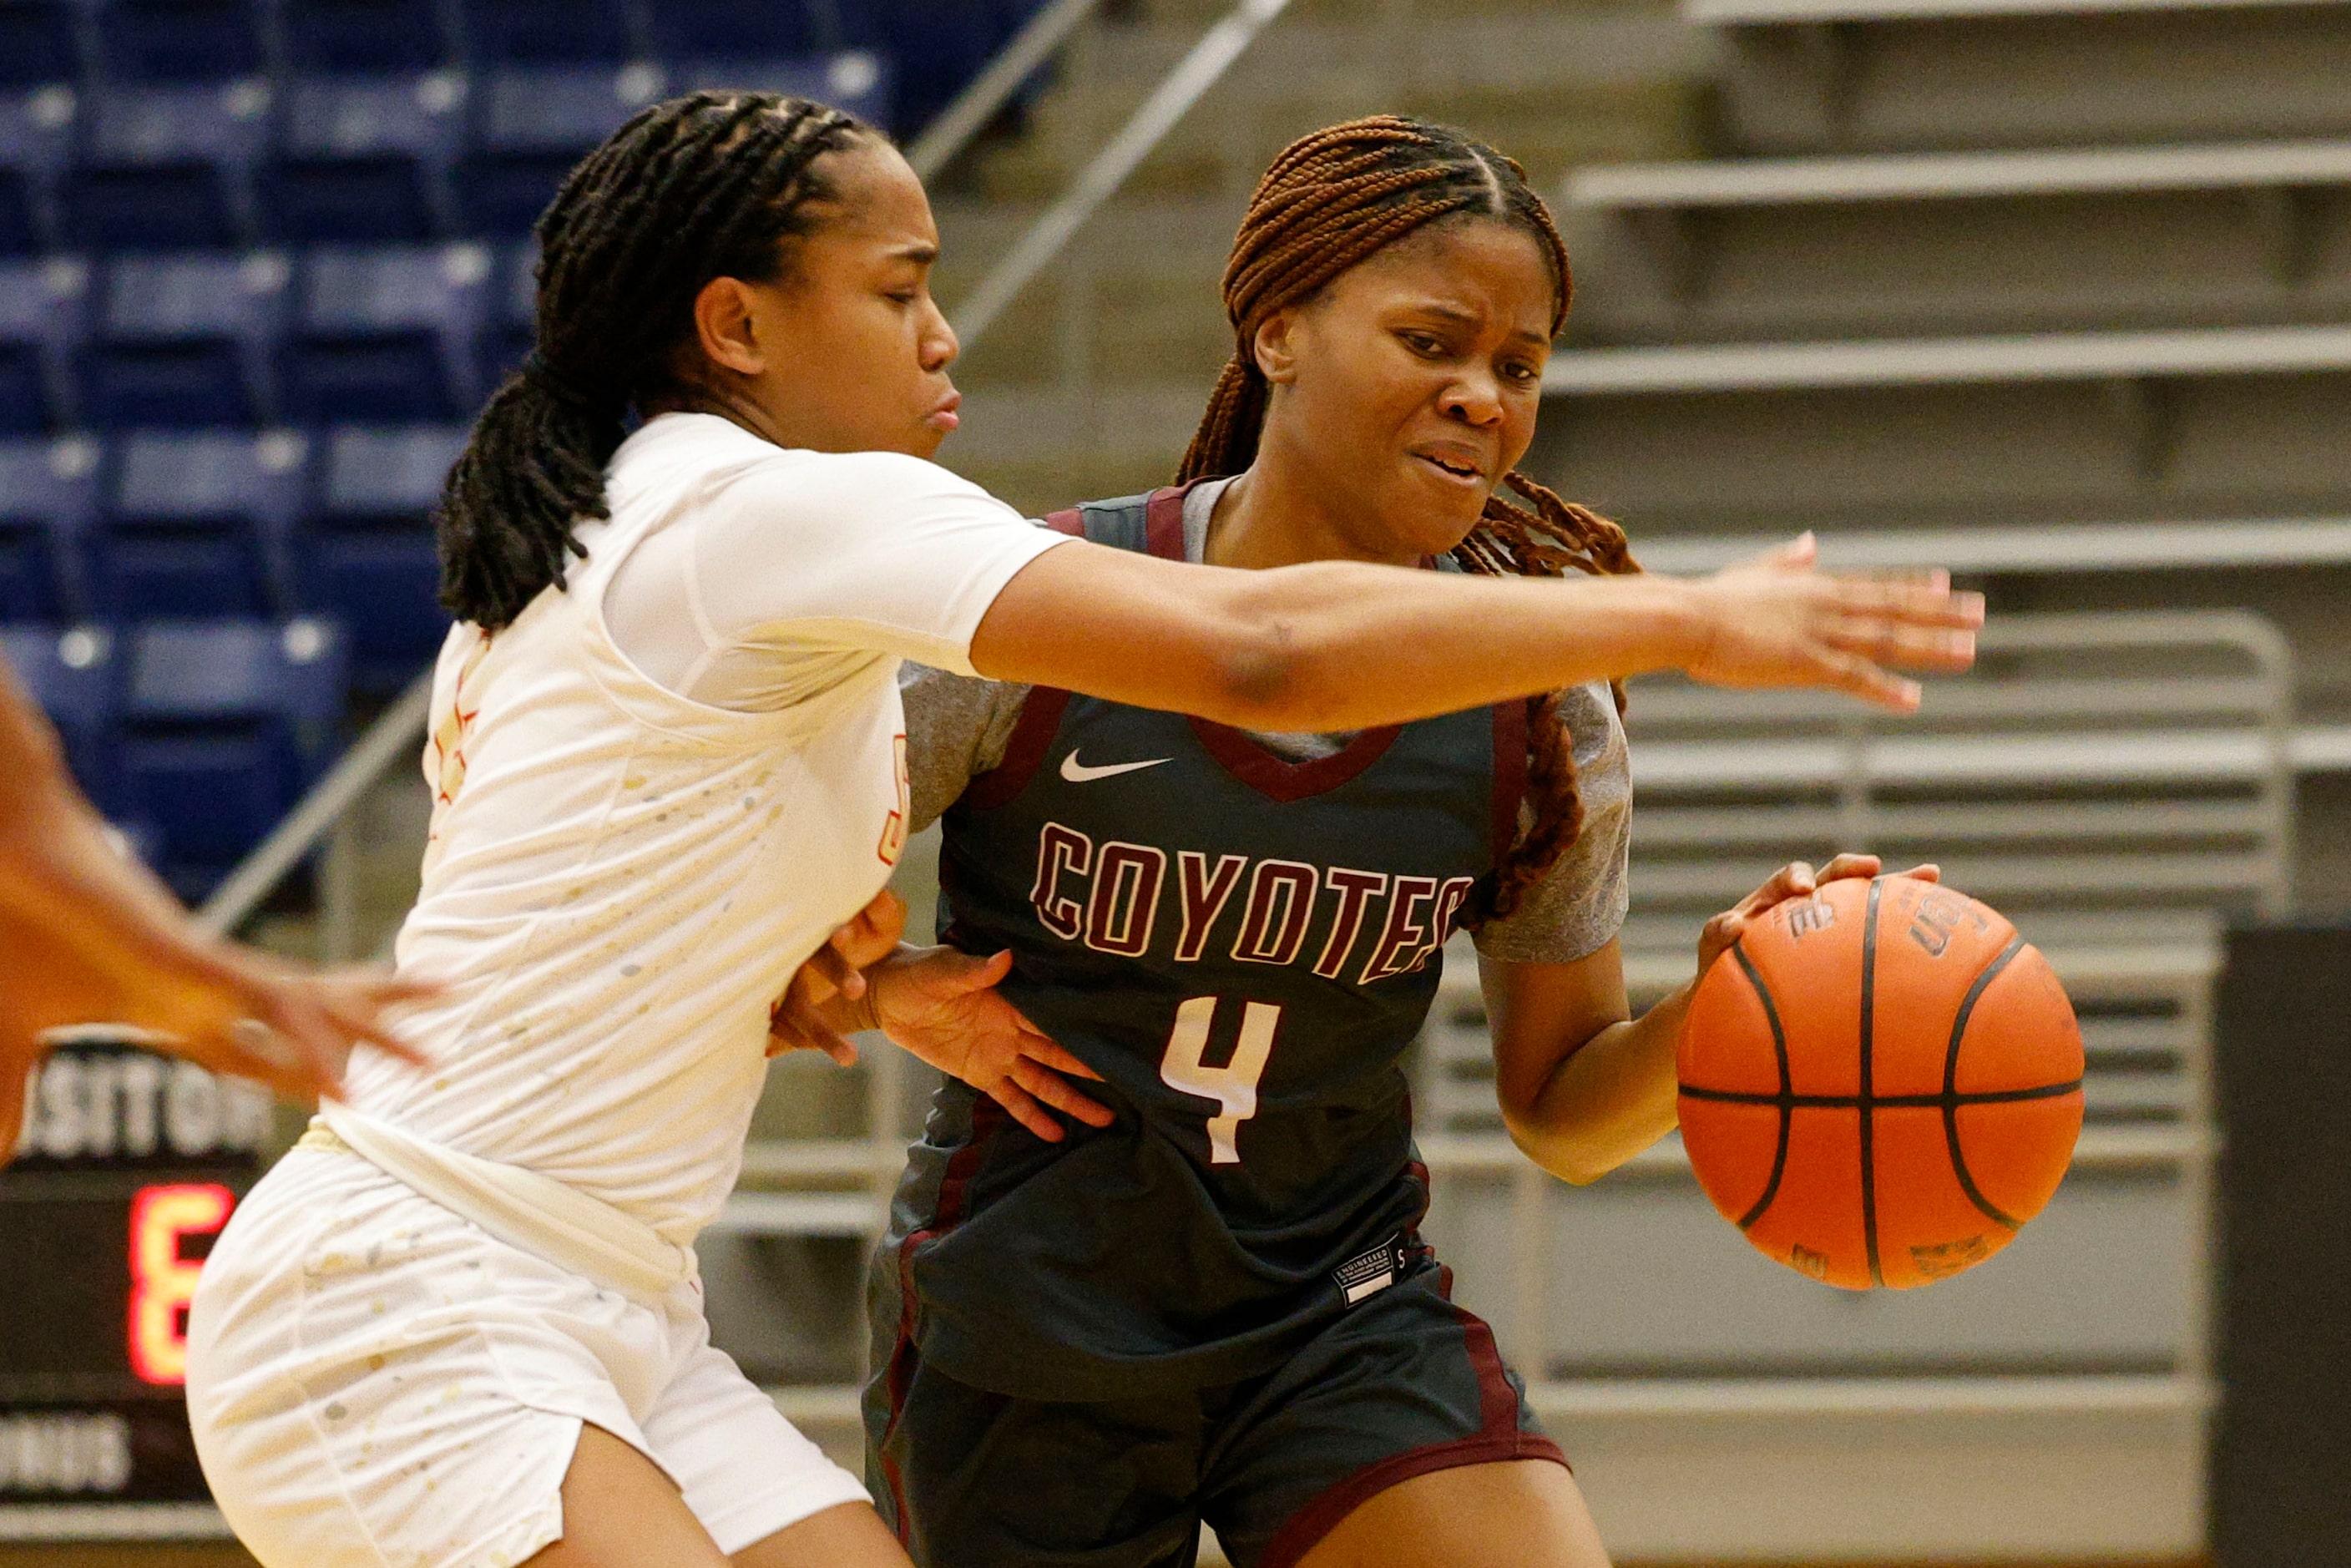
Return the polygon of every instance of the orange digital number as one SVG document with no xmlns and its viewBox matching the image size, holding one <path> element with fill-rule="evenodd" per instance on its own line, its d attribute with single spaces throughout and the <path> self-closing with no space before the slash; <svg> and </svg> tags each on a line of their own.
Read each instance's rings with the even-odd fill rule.
<svg viewBox="0 0 2351 1568">
<path fill-rule="evenodd" d="M 230 1188 L 214 1184 L 152 1186 L 136 1193 L 131 1209 L 129 1252 L 131 1288 L 128 1324 L 130 1361 L 135 1375 L 152 1385 L 184 1385 L 188 1355 L 185 1318 L 202 1268 L 202 1262 L 181 1256 L 186 1238 L 216 1234 L 225 1223 L 235 1202 Z"/>
</svg>

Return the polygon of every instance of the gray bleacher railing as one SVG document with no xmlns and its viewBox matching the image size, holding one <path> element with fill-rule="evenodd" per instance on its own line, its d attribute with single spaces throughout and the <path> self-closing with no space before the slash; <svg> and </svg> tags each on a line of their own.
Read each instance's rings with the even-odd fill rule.
<svg viewBox="0 0 2351 1568">
<path fill-rule="evenodd" d="M 433 677 L 430 671 L 419 675 L 345 753 L 289 815 L 211 894 L 197 912 L 197 925 L 214 935 L 228 935 L 243 924 L 290 872 L 327 841 L 329 859 L 321 891 L 324 956 L 338 962 L 357 956 L 350 870 L 349 815 L 371 788 L 395 767 L 414 765 L 414 748 L 423 739 Z"/>
<path fill-rule="evenodd" d="M 992 268 L 956 312 L 955 324 L 967 351 L 1046 266 L 1050 264 L 1201 99 L 1240 58 L 1260 33 L 1286 9 L 1290 0 L 1242 0 L 1211 26 L 1153 91 L 1126 123 L 1083 170 L 1067 191 Z"/>
<path fill-rule="evenodd" d="M 908 162 L 918 176 L 927 182 L 947 167 L 1042 65 L 1099 9 L 1102 0 L 1049 0 L 907 150 Z"/>
</svg>

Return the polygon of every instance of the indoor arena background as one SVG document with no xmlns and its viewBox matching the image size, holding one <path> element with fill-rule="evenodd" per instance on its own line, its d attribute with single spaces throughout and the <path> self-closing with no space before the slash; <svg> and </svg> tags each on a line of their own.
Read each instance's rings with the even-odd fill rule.
<svg viewBox="0 0 2351 1568">
<path fill-rule="evenodd" d="M 1230 347 L 1217 278 L 1253 177 L 1291 136 L 1341 117 L 1395 109 L 1460 124 L 1523 161 L 1560 213 L 1579 285 L 1530 468 L 1624 523 L 1652 570 L 1702 571 L 1811 527 L 1833 566 L 1948 565 L 1991 601 L 1982 666 L 1899 722 L 1830 701 L 1635 683 L 1629 718 L 1638 794 L 1627 967 L 1641 997 L 1685 977 L 1697 924 L 1786 858 L 1852 848 L 1936 860 L 2051 954 L 2084 1015 L 2089 1116 L 2074 1171 L 2052 1208 L 1993 1264 L 1922 1293 L 1836 1294 L 1761 1260 L 1711 1212 L 1672 1140 L 1593 1187 L 1569 1190 L 1515 1155 L 1499 1124 L 1472 965 L 1458 961 L 1413 1066 L 1437 1241 L 1530 1382 L 1622 1563 L 2351 1564 L 2351 1141 L 2340 1135 L 2351 1030 L 2351 5 L 2336 0 L 0 0 L 0 609 L 8 656 L 56 716 L 86 788 L 214 928 L 319 958 L 380 954 L 413 894 L 424 819 L 418 677 L 440 639 L 429 509 L 474 406 L 530 343 L 530 223 L 565 166 L 643 101 L 695 85 L 772 88 L 828 99 L 891 125 L 932 183 L 946 245 L 937 291 L 965 338 L 966 423 L 941 460 L 1032 511 L 1165 482 Z M 0 1205 L 0 1563 L 245 1563 L 170 1454 L 172 1291 L 197 1266 L 201 1222 L 141 1256 L 140 1196 L 246 1184 L 301 1119 L 91 1040 L 53 1061 Z M 855 1071 L 807 1057 L 776 1064 L 740 1190 L 701 1249 L 718 1338 L 812 1435 L 853 1455 L 862 1262 L 926 1089 L 917 1068 L 877 1042 Z M 933 892 L 920 841 L 902 881 L 922 928 Z M 91 1272 L 83 1295 L 43 1286 L 43 1270 Z M 135 1218 L 75 1229 L 78 1201 Z"/>
</svg>

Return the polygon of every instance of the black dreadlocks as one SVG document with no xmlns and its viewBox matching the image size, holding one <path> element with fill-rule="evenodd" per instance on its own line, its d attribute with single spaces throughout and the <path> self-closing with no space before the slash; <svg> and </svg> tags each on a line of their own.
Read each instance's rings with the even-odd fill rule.
<svg viewBox="0 0 2351 1568">
<path fill-rule="evenodd" d="M 569 556 L 586 556 L 572 530 L 579 520 L 609 517 L 603 471 L 624 435 L 627 413 L 674 387 L 670 359 L 691 329 L 693 302 L 706 282 L 724 276 L 772 283 L 785 268 L 784 241 L 815 232 L 813 205 L 837 199 L 816 161 L 875 133 L 852 115 L 807 100 L 768 94 L 700 92 L 644 109 L 573 169 L 539 222 L 536 350 L 487 402 L 446 482 L 438 517 L 444 606 L 491 632 L 509 624 L 547 585 L 564 586 Z"/>
</svg>

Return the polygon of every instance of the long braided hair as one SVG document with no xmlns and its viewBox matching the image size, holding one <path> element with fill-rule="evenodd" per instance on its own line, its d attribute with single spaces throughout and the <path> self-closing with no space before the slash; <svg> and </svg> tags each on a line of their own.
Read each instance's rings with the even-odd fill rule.
<svg viewBox="0 0 2351 1568">
<path fill-rule="evenodd" d="M 1270 386 L 1256 364 L 1252 343 L 1259 327 L 1275 311 L 1304 302 L 1348 269 L 1406 236 L 1447 219 L 1473 218 L 1504 222 L 1534 235 L 1551 261 L 1557 284 L 1552 336 L 1564 325 L 1573 287 L 1567 252 L 1550 212 L 1516 162 L 1456 130 L 1403 117 L 1379 116 L 1334 125 L 1298 140 L 1275 161 L 1254 193 L 1223 277 L 1224 299 L 1238 341 L 1182 464 L 1178 483 L 1240 474 L 1255 460 L 1270 400 Z M 1450 554 L 1465 570 L 1488 575 L 1614 574 L 1638 571 L 1621 527 L 1514 471 L 1502 481 L 1526 506 L 1496 493 L 1486 500 L 1479 525 Z M 1528 699 L 1528 794 L 1533 811 L 1509 853 L 1472 892 L 1462 915 L 1470 927 L 1510 914 L 1581 833 L 1583 810 L 1571 737 L 1556 694 Z M 1625 697 L 1620 682 L 1613 690 L 1621 714 Z"/>
<path fill-rule="evenodd" d="M 698 92 L 643 110 L 571 171 L 538 224 L 536 350 L 488 401 L 446 482 L 438 514 L 443 604 L 455 615 L 494 632 L 508 624 L 548 585 L 564 586 L 569 558 L 587 554 L 573 531 L 579 520 L 609 517 L 604 468 L 625 435 L 628 413 L 675 387 L 671 358 L 691 332 L 694 300 L 706 283 L 723 276 L 771 283 L 785 270 L 784 241 L 815 232 L 814 206 L 837 196 L 815 164 L 824 154 L 848 149 L 873 132 L 855 117 L 811 101 L 770 94 Z"/>
</svg>

